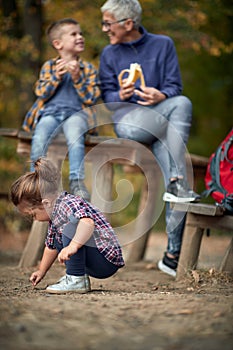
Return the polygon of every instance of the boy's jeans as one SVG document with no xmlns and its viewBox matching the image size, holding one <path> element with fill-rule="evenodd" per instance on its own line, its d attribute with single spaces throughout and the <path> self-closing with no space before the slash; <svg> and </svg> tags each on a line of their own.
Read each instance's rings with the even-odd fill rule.
<svg viewBox="0 0 233 350">
<path fill-rule="evenodd" d="M 85 175 L 84 166 L 85 144 L 84 146 L 85 138 L 85 134 L 88 130 L 88 126 L 87 117 L 84 112 L 79 112 L 69 116 L 67 116 L 65 111 L 57 111 L 52 113 L 48 111 L 43 114 L 36 127 L 32 138 L 31 153 L 31 160 L 35 161 L 42 156 L 46 156 L 49 144 L 51 144 L 53 138 L 59 133 L 63 131 L 65 136 L 68 147 L 68 154 L 70 171 L 69 176 L 69 180 L 84 179 Z M 33 164 L 31 167 L 31 171 L 33 171 Z"/>
<path fill-rule="evenodd" d="M 164 116 L 168 121 L 166 133 L 165 137 L 158 140 L 156 136 L 159 132 L 154 128 L 153 118 L 150 114 L 148 119 L 145 107 L 141 107 L 142 113 L 129 113 L 122 117 L 119 123 L 115 124 L 115 131 L 118 137 L 130 139 L 151 145 L 153 153 L 163 173 L 165 184 L 167 186 L 171 177 L 182 176 L 186 177 L 185 156 L 186 145 L 188 140 L 192 117 L 192 105 L 190 100 L 184 96 L 178 96 L 169 98 L 154 106 L 150 106 L 150 110 L 157 112 Z M 166 205 L 166 228 L 168 235 L 168 244 L 167 251 L 172 254 L 179 255 L 181 246 L 185 217 L 185 213 L 171 210 L 168 202 Z"/>
</svg>

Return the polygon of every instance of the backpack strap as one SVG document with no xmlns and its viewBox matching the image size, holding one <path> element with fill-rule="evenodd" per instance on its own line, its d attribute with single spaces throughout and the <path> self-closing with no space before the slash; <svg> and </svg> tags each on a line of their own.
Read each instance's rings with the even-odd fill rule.
<svg viewBox="0 0 233 350">
<path fill-rule="evenodd" d="M 222 200 L 222 204 L 223 206 L 229 214 L 233 215 L 233 194 L 229 194 L 231 195 L 225 196 L 226 197 Z"/>
<path fill-rule="evenodd" d="M 224 158 L 231 164 L 233 164 L 233 158 L 231 161 L 228 157 L 228 153 L 229 149 L 233 142 L 233 134 L 226 143 L 225 149 L 224 152 Z"/>
<path fill-rule="evenodd" d="M 222 153 L 222 145 L 217 148 L 215 155 L 212 160 L 210 166 L 210 171 L 212 176 L 213 182 L 214 183 L 215 181 L 216 185 L 216 188 L 212 189 L 212 191 L 211 192 L 215 190 L 218 190 L 224 194 L 228 193 L 227 192 L 222 186 L 220 180 L 220 164 Z M 211 188 L 211 185 L 210 186 Z"/>
</svg>

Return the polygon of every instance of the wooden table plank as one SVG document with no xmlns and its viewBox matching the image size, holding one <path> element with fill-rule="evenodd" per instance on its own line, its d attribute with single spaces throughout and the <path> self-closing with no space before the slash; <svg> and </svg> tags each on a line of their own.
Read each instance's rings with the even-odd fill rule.
<svg viewBox="0 0 233 350">
<path fill-rule="evenodd" d="M 208 204 L 202 203 L 172 203 L 171 205 L 174 210 L 190 212 L 191 213 L 203 215 L 216 216 L 221 216 L 224 214 L 224 210 L 221 206 Z"/>
</svg>

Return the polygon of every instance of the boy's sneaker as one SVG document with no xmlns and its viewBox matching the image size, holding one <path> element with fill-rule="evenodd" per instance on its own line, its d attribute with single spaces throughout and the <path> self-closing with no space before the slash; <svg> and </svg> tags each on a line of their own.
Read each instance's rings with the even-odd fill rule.
<svg viewBox="0 0 233 350">
<path fill-rule="evenodd" d="M 68 275 L 67 274 L 61 278 L 56 284 L 48 286 L 45 291 L 52 294 L 63 294 L 71 292 L 74 292 L 82 294 L 86 293 L 90 291 L 91 291 L 90 279 L 88 275 L 80 276 L 78 276 Z"/>
<path fill-rule="evenodd" d="M 162 271 L 174 277 L 176 276 L 176 272 L 178 263 L 178 257 L 174 258 L 169 258 L 165 252 L 164 255 L 163 259 L 158 262 L 158 268 Z"/>
<path fill-rule="evenodd" d="M 80 180 L 76 179 L 78 180 L 70 180 L 70 191 L 73 195 L 82 197 L 84 199 L 87 201 L 90 201 L 90 194 L 87 189 L 83 181 L 84 180 Z"/>
<path fill-rule="evenodd" d="M 189 189 L 187 182 L 183 179 L 177 179 L 175 180 L 170 182 L 168 186 L 166 191 L 163 196 L 163 200 L 167 202 L 181 203 L 190 202 L 196 202 L 200 201 L 201 197 L 201 196 L 193 191 L 194 190 Z"/>
</svg>

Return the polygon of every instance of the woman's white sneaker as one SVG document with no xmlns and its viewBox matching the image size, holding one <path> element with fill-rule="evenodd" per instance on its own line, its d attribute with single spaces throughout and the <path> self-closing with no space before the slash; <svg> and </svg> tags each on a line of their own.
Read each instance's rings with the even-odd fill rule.
<svg viewBox="0 0 233 350">
<path fill-rule="evenodd" d="M 201 196 L 193 191 L 194 190 L 189 189 L 187 182 L 183 179 L 177 179 L 175 180 L 170 182 L 168 186 L 166 191 L 163 196 L 163 200 L 166 202 L 182 203 L 191 202 L 199 202 L 201 198 Z"/>
</svg>

